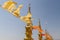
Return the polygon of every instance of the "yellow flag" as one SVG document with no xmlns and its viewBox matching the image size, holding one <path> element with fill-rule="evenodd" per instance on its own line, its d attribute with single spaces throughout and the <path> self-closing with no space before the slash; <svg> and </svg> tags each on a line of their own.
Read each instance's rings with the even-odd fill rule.
<svg viewBox="0 0 60 40">
<path fill-rule="evenodd" d="M 13 11 L 13 15 L 17 17 L 20 17 L 20 11 L 23 6 L 24 5 L 19 5 L 19 7 L 15 10 Z"/>
<path fill-rule="evenodd" d="M 17 12 L 13 13 L 12 14 L 16 17 L 20 17 L 19 13 L 15 13 Z"/>
<path fill-rule="evenodd" d="M 15 5 L 17 3 L 12 1 L 8 1 L 6 2 L 2 5 L 2 9 L 3 8 L 9 11 L 9 12 L 13 12 L 11 11 L 16 8 Z"/>
</svg>

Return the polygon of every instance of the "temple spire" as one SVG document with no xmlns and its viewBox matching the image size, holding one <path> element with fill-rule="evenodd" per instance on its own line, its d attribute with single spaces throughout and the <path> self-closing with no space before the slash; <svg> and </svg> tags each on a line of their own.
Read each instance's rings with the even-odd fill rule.
<svg viewBox="0 0 60 40">
<path fill-rule="evenodd" d="M 38 24 L 40 29 L 41 29 L 40 18 Z"/>
<path fill-rule="evenodd" d="M 42 30 L 40 22 L 40 18 L 38 24 L 40 30 L 39 31 L 39 35 L 38 33 L 39 40 L 42 40 Z"/>
<path fill-rule="evenodd" d="M 39 22 L 39 27 L 40 25 L 40 18 L 38 24 Z"/>
<path fill-rule="evenodd" d="M 32 16 L 30 9 L 31 9 L 30 4 L 28 6 L 28 10 L 27 17 L 31 18 Z"/>
<path fill-rule="evenodd" d="M 28 8 L 28 12 L 31 13 L 31 8 L 29 3 Z"/>
<path fill-rule="evenodd" d="M 32 17 L 31 19 L 32 15 L 30 9 L 30 3 L 28 7 L 28 12 L 26 16 L 25 17 L 26 24 L 27 24 L 25 28 L 26 28 L 26 34 L 25 32 L 26 35 L 24 39 L 25 40 L 33 40 L 32 35 L 32 25 L 33 27 L 32 23 L 32 19 L 31 21 Z"/>
</svg>

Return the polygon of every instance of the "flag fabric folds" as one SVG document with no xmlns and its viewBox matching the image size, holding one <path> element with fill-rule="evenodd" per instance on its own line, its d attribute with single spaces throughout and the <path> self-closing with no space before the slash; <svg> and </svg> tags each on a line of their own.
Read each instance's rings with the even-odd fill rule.
<svg viewBox="0 0 60 40">
<path fill-rule="evenodd" d="M 22 4 L 20 5 L 19 6 L 16 10 L 14 10 L 12 14 L 17 17 L 20 17 L 20 11 L 23 6 Z"/>
<path fill-rule="evenodd" d="M 16 8 L 15 5 L 16 4 L 18 3 L 12 1 L 8 1 L 6 2 L 2 5 L 2 8 L 6 9 L 7 11 L 11 12 Z"/>
</svg>

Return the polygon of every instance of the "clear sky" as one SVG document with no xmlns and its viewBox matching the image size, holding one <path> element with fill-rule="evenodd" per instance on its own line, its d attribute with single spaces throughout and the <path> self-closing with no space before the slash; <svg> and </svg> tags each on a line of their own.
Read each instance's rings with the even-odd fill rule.
<svg viewBox="0 0 60 40">
<path fill-rule="evenodd" d="M 18 3 L 17 6 L 20 4 L 23 4 L 23 9 L 22 7 L 21 14 L 22 16 L 27 14 L 28 8 L 28 4 L 31 3 L 31 9 L 32 17 L 36 20 L 33 21 L 33 25 L 38 25 L 38 18 L 40 18 L 41 24 L 43 30 L 47 29 L 47 31 L 51 34 L 54 39 L 60 39 L 60 0 L 12 0 Z M 0 40 L 24 40 L 25 34 L 25 23 L 19 19 L 15 17 L 10 13 L 0 7 Z M 37 36 L 38 32 L 37 30 L 33 30 L 33 38 L 35 38 L 35 40 L 37 40 L 37 39 L 38 34 Z M 6 1 L 8 0 L 0 0 L 0 3 L 1 5 Z M 47 26 L 46 24 L 47 21 Z"/>
</svg>

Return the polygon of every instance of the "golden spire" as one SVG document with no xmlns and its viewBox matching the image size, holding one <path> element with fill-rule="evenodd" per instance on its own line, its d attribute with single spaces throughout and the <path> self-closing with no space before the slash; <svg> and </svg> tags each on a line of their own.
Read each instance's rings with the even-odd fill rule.
<svg viewBox="0 0 60 40">
<path fill-rule="evenodd" d="M 31 23 L 31 21 L 32 17 L 31 19 L 32 15 L 30 9 L 30 5 L 29 3 L 28 12 L 26 16 L 20 16 L 20 19 L 27 23 Z"/>
<path fill-rule="evenodd" d="M 28 17 L 32 17 L 32 15 L 30 10 L 31 8 L 29 3 L 28 8 L 28 14 L 27 15 Z"/>
<path fill-rule="evenodd" d="M 30 10 L 31 8 L 29 3 L 28 12 L 32 13 L 31 12 Z"/>
</svg>

